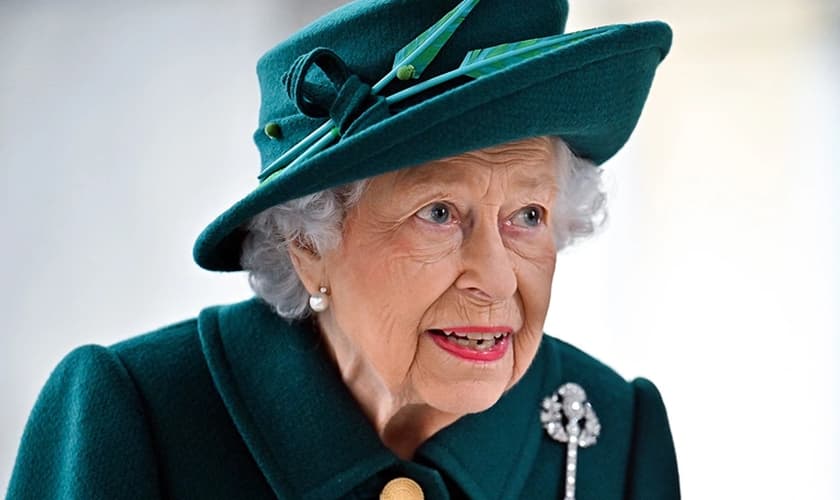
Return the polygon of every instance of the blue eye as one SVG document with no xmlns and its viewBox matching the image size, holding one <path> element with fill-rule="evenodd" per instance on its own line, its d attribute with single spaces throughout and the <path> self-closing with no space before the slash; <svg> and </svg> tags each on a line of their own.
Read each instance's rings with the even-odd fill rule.
<svg viewBox="0 0 840 500">
<path fill-rule="evenodd" d="M 514 214 L 512 221 L 513 224 L 522 227 L 536 227 L 543 223 L 544 215 L 544 210 L 540 207 L 531 205 L 523 208 Z"/>
<path fill-rule="evenodd" d="M 446 224 L 452 222 L 452 212 L 448 205 L 440 202 L 436 202 L 425 206 L 417 212 L 417 216 L 422 219 L 435 224 Z"/>
</svg>

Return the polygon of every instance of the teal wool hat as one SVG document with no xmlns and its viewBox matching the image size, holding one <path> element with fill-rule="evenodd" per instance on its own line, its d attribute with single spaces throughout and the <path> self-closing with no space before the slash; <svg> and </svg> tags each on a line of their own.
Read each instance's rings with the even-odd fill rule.
<svg viewBox="0 0 840 500">
<path fill-rule="evenodd" d="M 670 48 L 671 30 L 661 21 L 607 26 L 564 34 L 568 8 L 566 0 L 357 0 L 318 20 L 266 53 L 256 66 L 262 91 L 259 127 L 253 136 L 263 160 L 257 188 L 207 226 L 193 247 L 196 263 L 209 270 L 240 271 L 241 246 L 251 218 L 271 206 L 322 190 L 437 159 L 529 137 L 552 135 L 562 137 L 575 153 L 600 165 L 622 148 L 637 123 L 657 67 Z"/>
</svg>

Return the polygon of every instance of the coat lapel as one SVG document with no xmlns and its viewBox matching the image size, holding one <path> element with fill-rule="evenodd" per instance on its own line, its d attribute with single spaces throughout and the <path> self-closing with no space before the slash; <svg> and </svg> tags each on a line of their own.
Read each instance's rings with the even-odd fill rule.
<svg viewBox="0 0 840 500">
<path fill-rule="evenodd" d="M 341 497 L 372 475 L 394 463 L 397 458 L 384 446 L 345 386 L 334 366 L 325 362 L 326 357 L 317 335 L 302 324 L 290 324 L 275 315 L 263 303 L 253 300 L 238 305 L 203 311 L 198 320 L 203 349 L 216 385 L 239 431 L 278 498 L 314 498 Z"/>
<path fill-rule="evenodd" d="M 203 351 L 216 386 L 239 432 L 278 498 L 340 498 L 385 469 L 404 463 L 385 447 L 344 383 L 309 322 L 290 323 L 278 317 L 262 302 L 255 299 L 239 304 L 208 309 L 199 316 L 199 332 Z M 457 485 L 470 499 L 517 498 L 533 466 L 543 437 L 539 421 L 539 405 L 546 362 L 542 347 L 533 364 L 521 381 L 487 411 L 465 417 L 436 434 L 418 449 L 414 464 L 435 469 Z"/>
<path fill-rule="evenodd" d="M 545 367 L 541 348 L 533 363 L 522 379 L 491 408 L 483 412 L 463 417 L 428 440 L 418 451 L 417 456 L 425 458 L 441 469 L 447 471 L 452 478 L 471 499 L 497 499 L 520 498 L 520 493 L 534 464 L 543 435 L 539 419 L 539 407 L 542 397 L 540 380 Z"/>
</svg>

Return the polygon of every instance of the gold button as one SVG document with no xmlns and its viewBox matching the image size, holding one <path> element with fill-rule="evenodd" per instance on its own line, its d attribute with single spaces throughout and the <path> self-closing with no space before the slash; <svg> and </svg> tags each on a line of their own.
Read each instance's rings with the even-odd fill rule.
<svg viewBox="0 0 840 500">
<path fill-rule="evenodd" d="M 416 482 L 411 479 L 404 477 L 399 477 L 388 482 L 383 489 L 380 495 L 380 500 L 424 500 L 424 495 L 422 489 Z"/>
</svg>

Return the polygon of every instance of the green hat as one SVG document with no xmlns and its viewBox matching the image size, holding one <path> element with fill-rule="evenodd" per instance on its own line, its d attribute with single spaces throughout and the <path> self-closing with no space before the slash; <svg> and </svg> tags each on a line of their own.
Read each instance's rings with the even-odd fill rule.
<svg viewBox="0 0 840 500">
<path fill-rule="evenodd" d="M 658 65 L 670 49 L 671 29 L 661 21 L 607 26 L 564 35 L 568 4 L 563 0 L 357 0 L 316 21 L 265 54 L 256 65 L 262 92 L 259 127 L 253 136 L 263 161 L 257 188 L 216 219 L 200 235 L 194 247 L 194 260 L 207 270 L 240 271 L 241 246 L 249 219 L 271 206 L 338 185 L 465 152 L 530 137 L 549 135 L 562 137 L 574 153 L 599 165 L 614 155 L 628 139 L 637 122 Z"/>
</svg>

